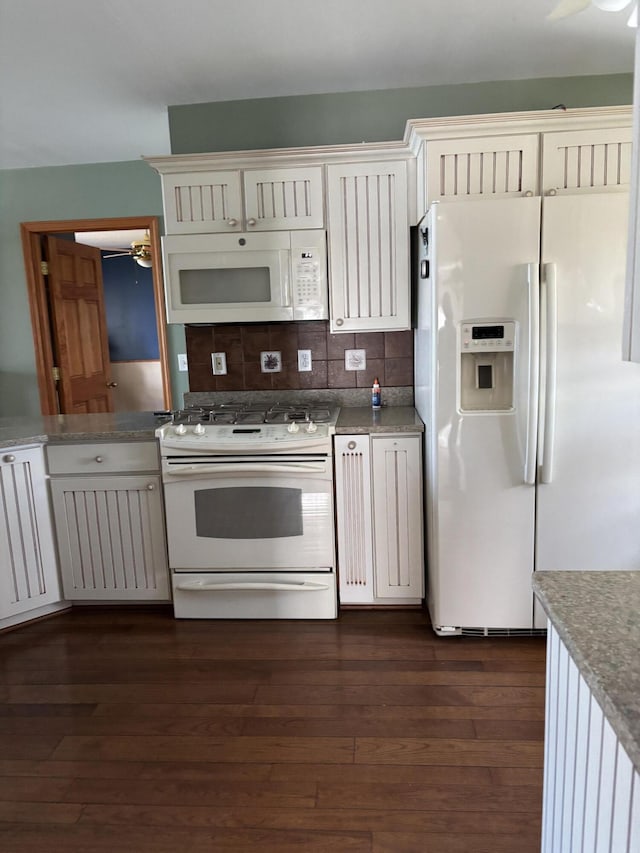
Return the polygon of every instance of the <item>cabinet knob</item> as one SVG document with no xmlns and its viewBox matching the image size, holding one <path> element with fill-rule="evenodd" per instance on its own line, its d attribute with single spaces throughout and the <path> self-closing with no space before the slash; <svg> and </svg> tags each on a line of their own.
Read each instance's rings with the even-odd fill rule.
<svg viewBox="0 0 640 853">
<path fill-rule="evenodd" d="M 247 226 L 252 227 L 253 227 L 257 224 L 257 220 L 254 218 L 249 218 L 247 221 Z"/>
<path fill-rule="evenodd" d="M 155 485 L 150 483 L 150 484 L 147 485 L 147 490 L 152 491 L 155 489 Z"/>
<path fill-rule="evenodd" d="M 336 324 L 337 326 L 341 326 L 344 324 L 344 320 L 342 318 L 338 318 L 337 320 L 336 318 Z"/>
<path fill-rule="evenodd" d="M 109 388 L 114 388 L 118 387 L 118 383 L 114 381 L 110 381 L 112 382 L 107 382 L 106 385 Z"/>
<path fill-rule="evenodd" d="M 6 454 L 8 455 L 3 456 L 3 461 L 7 463 L 12 463 L 16 461 L 16 459 L 15 455 L 11 454 Z"/>
<path fill-rule="evenodd" d="M 529 190 L 524 193 L 525 198 L 526 197 L 533 197 L 533 192 L 530 190 Z"/>
<path fill-rule="evenodd" d="M 357 445 L 356 441 L 351 440 L 351 441 L 348 442 L 347 446 L 349 450 L 353 450 L 355 449 Z"/>
<path fill-rule="evenodd" d="M 547 194 L 549 196 L 556 196 L 557 194 L 557 190 L 555 189 L 550 189 Z"/>
<path fill-rule="evenodd" d="M 95 457 L 95 461 L 98 463 L 102 463 L 103 461 L 103 457 L 99 455 Z"/>
<path fill-rule="evenodd" d="M 234 218 L 231 218 L 227 220 L 227 225 L 230 227 L 234 227 L 238 224 L 238 220 Z"/>
</svg>

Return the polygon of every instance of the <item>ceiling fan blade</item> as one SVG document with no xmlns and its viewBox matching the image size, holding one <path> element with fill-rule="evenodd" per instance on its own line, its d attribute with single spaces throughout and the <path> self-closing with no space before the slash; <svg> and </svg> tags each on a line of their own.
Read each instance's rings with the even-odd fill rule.
<svg viewBox="0 0 640 853">
<path fill-rule="evenodd" d="M 561 0 L 552 12 L 547 17 L 548 20 L 558 20 L 578 13 L 588 8 L 591 4 L 591 0 Z"/>
<path fill-rule="evenodd" d="M 131 256 L 132 252 L 129 250 L 124 250 L 121 252 L 113 254 L 103 255 L 104 259 L 120 257 L 127 256 Z"/>
</svg>

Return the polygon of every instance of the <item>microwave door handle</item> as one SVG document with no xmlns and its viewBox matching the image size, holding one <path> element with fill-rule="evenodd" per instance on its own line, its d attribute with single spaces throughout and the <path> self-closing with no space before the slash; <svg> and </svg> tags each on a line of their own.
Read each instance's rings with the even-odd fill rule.
<svg viewBox="0 0 640 853">
<path fill-rule="evenodd" d="M 292 294 L 293 264 L 293 258 L 289 253 L 283 252 L 281 254 L 281 267 L 283 271 L 282 282 L 282 295 L 283 307 L 288 307 L 292 306 Z"/>
<path fill-rule="evenodd" d="M 252 465 L 238 464 L 188 465 L 180 465 L 174 468 L 166 468 L 163 476 L 172 477 L 179 477 L 210 476 L 231 474 L 249 475 L 266 473 L 291 474 L 304 473 L 322 473 L 326 471 L 326 461 L 325 462 L 311 463 L 256 464 Z"/>
</svg>

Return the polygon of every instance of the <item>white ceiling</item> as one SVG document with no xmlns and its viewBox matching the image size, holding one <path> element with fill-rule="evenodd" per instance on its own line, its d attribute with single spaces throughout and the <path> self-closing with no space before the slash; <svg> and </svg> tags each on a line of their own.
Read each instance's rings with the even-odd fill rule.
<svg viewBox="0 0 640 853">
<path fill-rule="evenodd" d="M 633 31 L 626 26 L 627 13 L 605 13 L 593 8 L 553 24 L 545 19 L 556 0 L 107 0 L 0 0 L 0 169 L 137 159 L 142 154 L 170 154 L 167 106 L 238 99 L 515 79 L 628 72 L 633 69 Z"/>
</svg>

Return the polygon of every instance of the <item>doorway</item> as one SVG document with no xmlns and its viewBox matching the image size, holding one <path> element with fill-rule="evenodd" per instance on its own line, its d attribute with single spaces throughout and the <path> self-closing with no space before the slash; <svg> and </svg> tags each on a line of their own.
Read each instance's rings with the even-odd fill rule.
<svg viewBox="0 0 640 853">
<path fill-rule="evenodd" d="M 121 218 L 20 223 L 25 264 L 41 409 L 42 415 L 65 414 L 58 385 L 61 380 L 58 370 L 54 328 L 54 323 L 48 291 L 47 271 L 42 264 L 42 246 L 46 235 L 76 234 L 76 240 L 80 240 L 83 232 L 96 232 L 142 230 L 148 233 L 150 250 L 153 261 L 151 267 L 151 282 L 153 291 L 163 402 L 164 409 L 171 409 L 171 393 L 166 329 L 164 311 L 164 294 L 160 259 L 161 255 L 158 218 L 146 216 Z"/>
</svg>

